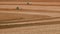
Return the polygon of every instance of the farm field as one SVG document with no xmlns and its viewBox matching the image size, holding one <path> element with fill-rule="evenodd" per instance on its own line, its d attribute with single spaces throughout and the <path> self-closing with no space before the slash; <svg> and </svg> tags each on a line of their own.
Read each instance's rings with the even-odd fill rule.
<svg viewBox="0 0 60 34">
<path fill-rule="evenodd" d="M 34 2 L 60 2 L 60 0 L 19 0 L 17 1 L 23 2 L 27 1 Z M 4 2 L 10 1 L 9 2 L 11 1 L 12 3 L 12 1 L 15 2 L 18 0 L 0 0 L 1 2 L 5 1 Z"/>
<path fill-rule="evenodd" d="M 42 0 L 43 2 L 40 3 L 41 0 L 37 0 L 37 1 L 40 1 L 35 3 L 36 0 L 34 1 L 34 0 L 30 0 L 34 2 L 31 2 L 31 5 L 27 5 L 26 3 L 24 4 L 24 2 L 23 2 L 19 4 L 16 2 L 17 0 L 8 0 L 8 3 L 7 0 L 5 0 L 6 1 L 0 0 L 1 2 L 0 2 L 0 34 L 60 34 L 60 3 L 59 3 L 59 0 L 57 0 L 57 1 L 55 0 L 54 2 L 52 1 L 52 2 L 50 2 L 51 0 L 49 0 L 49 2 L 45 2 L 48 1 L 48 0 L 45 1 Z M 16 7 L 19 7 L 19 9 L 16 9 Z M 12 4 L 11 1 L 12 1 Z M 3 2 L 5 2 L 3 3 Z M 19 0 L 20 1 L 20 0 Z M 22 0 L 21 0 L 22 1 Z M 13 2 L 14 1 L 14 2 Z M 5 4 L 4 4 L 5 3 Z M 18 5 L 17 4 L 18 4 Z"/>
</svg>

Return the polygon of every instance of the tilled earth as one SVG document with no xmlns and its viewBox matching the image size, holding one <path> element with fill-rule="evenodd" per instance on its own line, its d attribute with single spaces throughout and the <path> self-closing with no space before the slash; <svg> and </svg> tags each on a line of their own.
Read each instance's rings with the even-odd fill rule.
<svg viewBox="0 0 60 34">
<path fill-rule="evenodd" d="M 45 10 L 43 12 L 38 12 L 41 13 L 41 15 L 37 15 L 35 14 L 35 15 L 30 14 L 28 15 L 28 14 L 23 14 L 21 13 L 21 14 L 18 14 L 18 13 L 8 13 L 8 12 L 6 13 L 3 12 L 3 13 L 0 13 L 0 34 L 60 34 L 60 17 L 58 17 L 60 15 L 58 14 L 59 12 L 56 11 L 55 13 L 54 12 L 52 13 L 52 11 L 51 12 L 50 11 L 48 12 L 48 11 L 44 12 Z M 36 23 L 32 23 L 32 21 L 42 21 L 42 22 L 36 22 Z M 32 1 L 41 1 L 41 0 L 32 0 Z M 53 9 L 54 9 L 55 12 L 55 9 L 59 10 L 57 9 L 58 7 L 57 8 L 54 7 Z M 20 23 L 23 23 L 23 22 L 27 24 L 20 24 Z M 46 20 L 47 22 L 43 21 Z M 0 0 L 0 1 L 3 1 L 3 0 Z M 15 1 L 15 0 L 12 0 L 12 1 Z M 53 0 L 53 1 L 56 1 L 56 0 Z M 26 11 L 27 13 L 30 13 Z M 50 2 L 51 0 L 49 0 Z M 58 2 L 59 0 L 57 0 Z M 46 15 L 44 15 L 45 13 Z M 18 21 L 20 22 L 18 23 Z M 16 23 L 15 25 L 14 23 Z M 4 0 L 7 1 L 7 0 Z M 27 6 L 25 7 L 26 8 Z M 51 9 L 52 7 L 50 9 L 53 10 Z M 46 9 L 47 10 L 48 8 Z M 30 11 L 30 10 L 27 10 Z M 51 17 L 54 16 L 54 17 Z M 30 7 L 30 8 L 32 8 Z M 15 12 L 17 12 L 15 11 Z M 47 14 L 46 13 L 47 12 Z M 51 16 L 51 15 L 53 15 Z M 57 19 L 55 20 L 55 19 Z M 9 0 L 8 0 L 9 1 Z M 10 1 L 11 1 L 11 0 Z M 19 0 L 20 1 L 20 0 Z M 42 1 L 43 1 L 43 0 Z M 47 0 L 48 1 L 48 0 Z M 7 6 L 6 6 L 7 7 Z M 12 6 L 13 7 L 13 6 Z M 22 6 L 23 7 L 23 6 Z M 47 6 L 46 6 L 47 7 Z M 10 8 L 10 7 L 9 7 Z M 37 7 L 36 7 L 37 8 Z M 42 8 L 42 7 L 41 7 Z M 34 8 L 33 8 L 34 9 Z M 59 8 L 60 9 L 60 8 Z M 8 10 L 9 11 L 9 10 Z M 31 10 L 32 11 L 32 10 Z M 36 11 L 35 11 L 36 12 Z M 31 13 L 31 12 L 30 12 Z M 49 12 L 50 12 L 50 13 Z M 50 15 L 50 16 L 49 16 Z M 27 23 L 26 23 L 27 22 Z M 12 24 L 13 23 L 13 24 Z M 8 25 L 7 25 L 8 24 Z M 10 24 L 10 25 L 9 25 Z"/>
<path fill-rule="evenodd" d="M 23 2 L 27 1 L 38 2 L 59 2 L 60 0 L 19 0 L 18 1 Z M 1 0 L 0 1 L 15 1 L 15 2 L 18 0 Z"/>
</svg>

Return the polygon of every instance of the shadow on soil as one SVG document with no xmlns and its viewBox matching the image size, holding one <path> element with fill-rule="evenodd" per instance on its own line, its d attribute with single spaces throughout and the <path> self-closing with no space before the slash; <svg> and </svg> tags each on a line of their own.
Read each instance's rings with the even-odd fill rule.
<svg viewBox="0 0 60 34">
<path fill-rule="evenodd" d="M 33 26 L 37 26 L 48 25 L 59 24 L 60 24 L 60 21 L 55 21 L 53 22 L 47 22 L 39 23 L 35 23 L 25 24 L 21 24 L 9 25 L 0 25 L 0 29 L 4 29 L 11 28 L 20 27 L 24 27 Z"/>
</svg>

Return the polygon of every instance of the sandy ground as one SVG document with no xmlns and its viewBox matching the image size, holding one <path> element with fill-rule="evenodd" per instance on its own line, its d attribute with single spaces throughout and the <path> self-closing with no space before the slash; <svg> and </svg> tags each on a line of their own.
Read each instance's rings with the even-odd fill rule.
<svg viewBox="0 0 60 34">
<path fill-rule="evenodd" d="M 25 14 L 36 15 L 45 15 L 53 17 L 60 17 L 60 14 L 59 16 L 60 13 L 49 13 L 47 12 L 48 13 L 44 12 L 28 12 L 30 11 L 26 12 L 23 11 L 19 12 L 21 11 L 16 12 L 18 11 L 0 11 L 0 13 L 11 13 L 18 14 L 16 13 L 21 14 Z"/>
<path fill-rule="evenodd" d="M 3 20 L 2 22 L 0 21 L 0 34 L 60 34 L 60 15 L 59 15 L 60 13 L 59 12 L 60 12 L 60 6 L 33 6 L 33 5 L 0 5 L 0 20 Z M 24 18 L 23 20 L 27 19 L 28 20 L 28 19 L 34 19 L 34 21 L 31 20 L 31 21 L 27 21 L 26 22 L 24 21 L 24 22 L 20 22 L 20 19 L 19 19 L 21 17 Z M 32 10 L 46 10 L 46 11 L 51 11 L 51 12 L 34 12 L 34 11 L 32 11 Z M 19 8 L 25 9 L 29 11 L 24 11 L 23 9 L 21 12 L 20 10 L 12 10 L 12 9 L 16 9 L 17 6 L 19 6 Z M 10 22 L 3 22 L 4 21 L 4 19 L 13 19 L 11 23 Z M 54 3 L 53 4 L 51 3 L 50 4 L 49 3 L 46 3 L 49 4 L 49 5 L 52 4 L 53 5 L 54 4 L 54 5 L 58 5 L 58 4 Z M 56 1 L 56 2 L 60 0 L 57 0 L 57 1 L 56 0 L 54 0 L 54 2 Z M 52 12 L 52 11 L 58 11 L 58 12 Z M 40 2 L 41 0 L 37 0 L 38 1 Z M 39 3 L 35 3 L 35 4 L 39 4 Z M 0 1 L 3 1 L 3 0 L 0 0 Z M 38 20 L 35 20 L 35 19 L 38 19 Z M 14 0 L 12 0 L 13 2 Z M 34 0 L 32 0 L 33 2 Z M 50 2 L 51 0 L 49 0 Z M 43 2 L 42 4 L 44 4 Z M 30 12 L 29 10 L 31 10 Z M 17 21 L 17 22 L 14 22 Z M 7 9 L 5 10 L 5 9 Z M 20 15 L 22 15 L 20 16 Z M 6 17 L 4 18 L 4 17 Z M 41 18 L 39 19 L 39 18 Z M 6 0 L 5 0 L 6 1 Z M 11 1 L 11 0 L 10 0 Z M 36 1 L 36 0 L 35 0 Z M 42 0 L 43 1 L 43 0 Z M 46 0 L 45 0 L 46 1 Z M 48 1 L 48 0 L 47 0 Z M 34 4 L 34 3 L 33 4 Z M 41 4 L 41 3 L 40 3 Z M 4 9 L 4 10 L 3 9 Z M 8 9 L 8 10 L 7 10 Z M 10 9 L 10 10 L 9 10 Z M 17 17 L 18 17 L 18 18 Z M 17 19 L 16 19 L 17 18 Z M 15 19 L 15 20 L 14 20 Z M 8 21 L 8 20 L 7 20 Z M 11 20 L 10 21 L 11 21 Z M 19 21 L 19 22 L 18 22 Z"/>
<path fill-rule="evenodd" d="M 19 0 L 17 1 L 24 2 L 28 1 L 33 2 L 60 2 L 60 0 Z M 1 2 L 6 1 L 11 2 L 9 1 L 13 2 L 11 1 L 15 2 L 18 0 L 0 0 Z"/>
<path fill-rule="evenodd" d="M 32 5 L 36 6 L 34 5 L 42 6 L 40 5 L 44 6 L 47 5 L 45 6 L 49 5 L 47 6 L 60 6 L 60 2 L 29 2 L 30 6 L 31 5 Z M 0 2 L 0 5 L 18 5 L 16 4 L 21 5 L 29 5 L 27 4 L 28 2 Z"/>
<path fill-rule="evenodd" d="M 26 9 L 37 10 L 44 10 L 55 11 L 60 11 L 60 6 L 35 6 L 25 5 L 27 6 L 24 5 L 0 5 L 0 9 L 16 9 L 17 6 L 21 9 Z M 51 7 L 52 7 L 52 8 L 51 9 Z"/>
<path fill-rule="evenodd" d="M 32 15 L 22 14 L 18 14 L 6 13 L 1 13 L 0 11 L 0 21 L 4 20 L 2 21 L 6 20 L 10 20 L 8 19 L 12 20 L 17 19 L 21 19 L 21 18 L 26 20 L 29 19 L 27 20 L 32 19 L 37 19 L 41 18 L 39 19 L 48 17 L 50 16 L 40 15 Z M 31 16 L 31 17 L 30 18 L 30 16 Z"/>
<path fill-rule="evenodd" d="M 0 34 L 60 34 L 60 24 L 55 24 L 51 25 L 44 25 L 32 26 L 22 27 L 14 28 L 4 29 L 0 29 Z"/>
</svg>

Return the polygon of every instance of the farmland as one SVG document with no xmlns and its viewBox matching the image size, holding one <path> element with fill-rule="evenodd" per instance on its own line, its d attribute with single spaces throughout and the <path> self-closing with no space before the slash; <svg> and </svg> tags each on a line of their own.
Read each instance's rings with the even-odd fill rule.
<svg viewBox="0 0 60 34">
<path fill-rule="evenodd" d="M 29 5 L 26 3 L 26 1 L 22 2 L 22 0 L 21 0 L 21 2 L 16 2 L 17 0 L 5 0 L 5 1 L 4 0 L 0 0 L 1 2 L 0 2 L 0 34 L 60 34 L 60 3 L 59 3 L 59 0 L 56 1 L 56 0 L 53 0 L 53 1 L 49 0 L 50 1 L 46 0 L 46 1 L 44 1 L 42 0 L 42 1 L 41 0 L 35 0 L 35 1 L 34 0 L 31 0 L 32 2 L 31 1 Z M 17 10 L 16 7 L 19 7 L 19 9 Z M 38 2 L 38 1 L 41 1 L 41 2 Z M 48 1 L 47 3 L 46 1 Z M 20 0 L 19 0 L 20 1 Z M 7 1 L 8 1 L 8 2 Z M 36 1 L 37 1 L 37 2 Z M 43 2 L 42 1 L 43 1 Z"/>
</svg>

